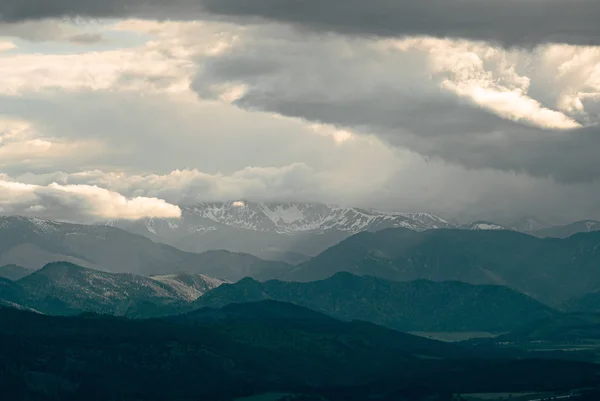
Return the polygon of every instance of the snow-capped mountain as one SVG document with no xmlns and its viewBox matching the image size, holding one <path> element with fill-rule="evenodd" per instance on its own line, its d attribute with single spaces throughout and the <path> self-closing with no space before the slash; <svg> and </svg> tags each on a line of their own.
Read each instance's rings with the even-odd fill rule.
<svg viewBox="0 0 600 401">
<path fill-rule="evenodd" d="M 148 232 L 157 235 L 157 229 L 184 230 L 190 233 L 213 231 L 223 226 L 251 231 L 284 234 L 291 234 L 335 230 L 352 233 L 391 227 L 401 227 L 417 230 L 451 227 L 450 223 L 434 215 L 425 213 L 393 213 L 355 208 L 345 208 L 329 205 L 310 203 L 262 203 L 243 201 L 223 202 L 202 203 L 194 206 L 182 207 L 182 216 L 181 220 L 157 219 L 144 219 L 143 223 Z M 124 223 L 112 221 L 108 225 L 121 225 Z"/>
<path fill-rule="evenodd" d="M 386 228 L 401 227 L 419 231 L 438 228 L 449 228 L 453 225 L 438 216 L 426 213 L 394 213 L 313 203 L 290 202 L 286 203 L 264 203 L 245 201 L 231 201 L 229 202 L 208 202 L 182 208 L 182 218 L 178 220 L 162 219 L 144 219 L 136 222 L 124 221 L 112 221 L 107 224 L 146 236 L 156 241 L 166 243 L 188 251 L 198 252 L 215 249 L 223 249 L 235 252 L 244 252 L 267 258 L 291 252 L 309 255 L 314 255 L 351 235 L 365 231 L 375 231 Z"/>
<path fill-rule="evenodd" d="M 507 228 L 498 224 L 490 222 L 484 221 L 475 221 L 477 222 L 472 222 L 467 224 L 461 225 L 459 228 L 467 230 L 509 230 L 509 228 Z"/>
</svg>

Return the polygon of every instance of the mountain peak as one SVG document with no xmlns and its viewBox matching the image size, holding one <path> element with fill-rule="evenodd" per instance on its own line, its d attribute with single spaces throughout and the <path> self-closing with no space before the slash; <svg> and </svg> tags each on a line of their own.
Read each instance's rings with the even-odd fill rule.
<svg viewBox="0 0 600 401">
<path fill-rule="evenodd" d="M 510 229 L 501 225 L 494 223 L 486 221 L 475 221 L 470 223 L 460 226 L 461 229 L 474 230 L 510 230 Z"/>
<path fill-rule="evenodd" d="M 89 269 L 83 267 L 69 262 L 63 261 L 58 261 L 49 263 L 33 274 L 44 275 L 48 276 L 55 275 L 79 274 L 87 272 L 93 272 L 93 270 Z"/>
</svg>

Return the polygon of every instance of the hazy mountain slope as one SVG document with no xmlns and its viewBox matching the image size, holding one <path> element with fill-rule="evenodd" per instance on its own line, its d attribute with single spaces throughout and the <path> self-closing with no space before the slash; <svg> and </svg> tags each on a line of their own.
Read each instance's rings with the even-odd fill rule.
<svg viewBox="0 0 600 401">
<path fill-rule="evenodd" d="M 262 283 L 248 279 L 229 285 L 224 285 L 207 293 L 193 304 L 198 307 L 219 307 L 233 303 L 252 302 L 268 299 L 288 302 L 316 310 L 341 319 L 368 321 L 403 331 L 478 331 L 501 332 L 515 329 L 527 323 L 554 315 L 558 312 L 518 292 L 499 286 L 478 286 L 455 282 L 433 282 L 429 281 L 399 282 L 388 281 L 374 277 L 360 277 L 345 273 L 339 273 L 329 279 L 307 283 L 297 283 L 274 281 Z"/>
<path fill-rule="evenodd" d="M 509 228 L 515 231 L 526 233 L 531 233 L 535 231 L 540 230 L 551 227 L 553 225 L 547 221 L 534 217 L 530 216 L 526 216 L 511 223 L 506 225 Z"/>
<path fill-rule="evenodd" d="M 60 261 L 68 261 L 87 267 L 116 272 L 133 272 L 142 273 L 155 271 L 159 272 L 170 267 L 184 264 L 190 255 L 168 246 L 156 244 L 144 237 L 135 235 L 112 227 L 79 225 L 53 222 L 30 218 L 14 217 L 0 217 L 0 260 L 4 263 L 14 263 L 30 269 L 38 269 L 49 262 Z"/>
<path fill-rule="evenodd" d="M 15 265 L 5 265 L 0 267 L 0 277 L 9 279 L 14 281 L 24 277 L 32 273 L 34 270 L 27 269 L 21 266 Z"/>
<path fill-rule="evenodd" d="M 295 252 L 313 256 L 351 235 L 363 231 L 374 231 L 391 227 L 403 227 L 419 230 L 450 227 L 451 224 L 436 216 L 425 213 L 404 214 L 383 212 L 310 203 L 262 203 L 243 201 L 237 202 L 224 202 L 202 203 L 194 206 L 182 207 L 183 214 L 181 220 L 155 219 L 147 219 L 134 222 L 128 221 L 114 221 L 110 224 L 187 251 L 198 252 L 217 249 L 224 249 L 234 252 L 249 253 L 263 258 L 289 261 L 281 256 L 289 252 Z"/>
<path fill-rule="evenodd" d="M 287 281 L 313 281 L 329 277 L 340 271 L 346 271 L 359 275 L 372 275 L 393 280 L 406 281 L 420 279 L 439 281 L 461 281 L 476 284 L 495 284 L 506 285 L 551 304 L 558 305 L 567 299 L 600 289 L 600 232 L 580 234 L 566 239 L 541 239 L 511 231 L 500 231 L 432 230 L 421 232 L 399 229 L 391 229 L 373 233 L 358 234 L 329 249 L 316 257 L 296 267 L 282 278 Z"/>
<path fill-rule="evenodd" d="M 215 279 L 205 275 L 181 273 L 180 274 L 176 274 L 157 276 L 153 276 L 150 278 L 161 283 L 173 290 L 182 300 L 193 301 L 197 299 L 208 291 L 212 289 L 216 288 L 225 283 L 225 281 Z"/>
<path fill-rule="evenodd" d="M 566 238 L 579 233 L 587 232 L 600 231 L 600 222 L 593 220 L 586 220 L 572 223 L 567 225 L 551 227 L 530 232 L 533 235 L 543 238 L 549 237 L 556 238 Z"/>
<path fill-rule="evenodd" d="M 59 261 L 65 261 L 89 268 L 117 273 L 156 274 L 181 273 L 215 273 L 207 275 L 229 280 L 236 280 L 248 274 L 259 277 L 262 273 L 261 263 L 264 263 L 264 269 L 275 276 L 278 268 L 286 269 L 290 267 L 283 263 L 265 262 L 249 255 L 222 253 L 214 253 L 202 255 L 185 252 L 170 246 L 156 243 L 145 237 L 112 227 L 70 224 L 46 221 L 38 219 L 18 217 L 0 217 L 0 260 L 3 264 L 14 263 L 33 270 L 38 269 L 48 263 Z M 221 277 L 217 266 L 227 270 Z"/>
<path fill-rule="evenodd" d="M 208 251 L 195 256 L 194 261 L 198 266 L 196 270 L 191 266 L 188 271 L 200 273 L 226 281 L 234 282 L 246 277 L 252 277 L 258 280 L 262 280 L 276 278 L 285 274 L 291 270 L 293 266 L 281 262 L 273 261 L 266 261 L 248 254 L 235 253 L 227 251 Z"/>
</svg>

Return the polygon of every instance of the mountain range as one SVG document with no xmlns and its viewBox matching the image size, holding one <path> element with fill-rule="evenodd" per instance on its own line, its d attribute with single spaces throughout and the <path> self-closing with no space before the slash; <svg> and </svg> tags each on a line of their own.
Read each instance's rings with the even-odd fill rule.
<svg viewBox="0 0 600 401">
<path fill-rule="evenodd" d="M 247 201 L 201 203 L 193 206 L 182 206 L 182 216 L 180 220 L 147 218 L 136 221 L 109 221 L 108 224 L 190 252 L 200 252 L 217 249 L 223 249 L 235 252 L 248 253 L 266 259 L 280 260 L 292 263 L 304 260 L 319 253 L 349 236 L 364 231 L 373 231 L 393 227 L 401 227 L 417 230 L 452 227 L 453 225 L 438 216 L 426 213 L 393 213 L 312 203 L 263 203 Z"/>
<path fill-rule="evenodd" d="M 63 262 L 51 264 L 15 282 L 5 279 L 0 280 L 0 298 L 6 304 L 53 315 L 76 315 L 82 313 L 93 313 L 142 318 L 180 314 L 206 307 L 217 308 L 232 304 L 272 300 L 287 302 L 314 310 L 342 320 L 364 320 L 402 331 L 457 331 L 506 332 L 536 320 L 553 316 L 558 312 L 516 291 L 500 286 L 480 286 L 457 282 L 435 282 L 423 280 L 408 282 L 395 282 L 373 277 L 361 277 L 346 273 L 339 273 L 329 279 L 308 283 L 295 283 L 272 280 L 262 283 L 249 278 L 230 284 L 202 275 L 181 274 L 147 277 L 128 274 L 115 274 L 97 271 Z"/>
<path fill-rule="evenodd" d="M 567 300 L 600 291 L 600 271 L 596 268 L 600 263 L 600 231 L 595 231 L 577 234 L 564 239 L 554 238 L 540 238 L 509 230 L 474 230 L 441 228 L 417 231 L 405 228 L 393 228 L 358 233 L 340 241 L 314 257 L 295 265 L 282 262 L 264 260 L 252 255 L 227 251 L 209 251 L 199 254 L 184 251 L 114 227 L 68 224 L 21 217 L 0 217 L 0 265 L 18 265 L 0 268 L 0 275 L 18 278 L 51 262 L 64 261 L 88 268 L 113 273 L 132 273 L 142 275 L 201 274 L 224 281 L 235 282 L 245 277 L 251 277 L 260 281 L 275 279 L 286 281 L 313 281 L 325 279 L 339 272 L 348 272 L 361 276 L 376 276 L 393 281 L 410 281 L 422 279 L 434 281 L 460 281 L 473 284 L 492 284 L 510 287 L 552 306 L 558 307 Z M 324 233 L 314 235 L 315 241 L 328 235 Z M 283 236 L 289 234 L 270 234 Z"/>
<path fill-rule="evenodd" d="M 117 227 L 190 252 L 200 252 L 218 249 L 254 255 L 264 259 L 277 260 L 293 264 L 300 263 L 353 235 L 362 232 L 373 232 L 388 228 L 406 228 L 416 231 L 450 228 L 473 230 L 512 230 L 540 237 L 554 237 L 565 238 L 576 233 L 600 230 L 600 223 L 591 220 L 574 223 L 565 226 L 552 224 L 533 217 L 526 217 L 508 224 L 500 224 L 488 221 L 479 221 L 463 224 L 452 223 L 438 216 L 427 213 L 397 213 L 321 204 L 296 202 L 266 203 L 247 201 L 202 202 L 192 206 L 181 206 L 182 216 L 180 220 L 147 218 L 136 221 L 108 221 L 107 225 Z"/>
<path fill-rule="evenodd" d="M 531 234 L 540 237 L 567 238 L 576 234 L 585 232 L 589 232 L 600 231 L 600 222 L 593 220 L 584 220 L 565 225 L 559 226 L 548 227 L 543 229 L 536 230 L 531 232 Z"/>
<path fill-rule="evenodd" d="M 504 230 L 475 231 L 446 229 L 417 232 L 406 229 L 386 229 L 375 233 L 365 232 L 352 236 L 313 258 L 295 267 L 280 278 L 285 281 L 314 281 L 327 278 L 344 271 L 359 275 L 370 275 L 397 281 L 409 281 L 421 279 L 436 281 L 460 281 L 475 284 L 496 284 L 510 287 L 556 307 L 568 299 L 600 290 L 600 232 L 581 233 L 565 239 L 548 238 L 542 239 L 516 232 Z"/>
<path fill-rule="evenodd" d="M 342 320 L 364 320 L 402 331 L 427 331 L 431 332 L 470 331 L 502 332 L 514 330 L 534 321 L 557 315 L 556 311 L 516 291 L 503 286 L 475 285 L 458 282 L 435 282 L 423 280 L 407 282 L 396 282 L 368 276 L 361 277 L 346 273 L 339 273 L 328 279 L 307 283 L 272 281 L 261 283 L 252 279 L 245 279 L 233 284 L 225 284 L 205 294 L 193 303 L 194 308 L 209 307 L 222 307 L 229 304 L 273 300 L 291 303 L 315 310 Z"/>
<path fill-rule="evenodd" d="M 0 268 L 0 277 L 19 278 L 49 263 L 62 261 L 97 270 L 115 273 L 132 273 L 146 275 L 187 273 L 214 276 L 224 280 L 235 281 L 247 276 L 272 278 L 292 267 L 282 262 L 264 261 L 254 256 L 223 251 L 213 251 L 200 254 L 185 252 L 173 247 L 155 242 L 145 237 L 112 227 L 105 226 L 62 223 L 23 217 L 0 217 L 0 265 L 13 265 Z"/>
</svg>

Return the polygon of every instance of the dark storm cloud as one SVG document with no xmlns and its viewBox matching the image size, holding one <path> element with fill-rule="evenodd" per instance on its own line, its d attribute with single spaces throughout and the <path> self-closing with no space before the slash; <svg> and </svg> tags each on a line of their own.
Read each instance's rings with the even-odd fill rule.
<svg viewBox="0 0 600 401">
<path fill-rule="evenodd" d="M 97 18 L 108 17 L 143 17 L 163 19 L 195 19 L 206 13 L 227 17 L 260 18 L 278 22 L 291 23 L 309 30 L 330 31 L 359 35 L 391 37 L 409 35 L 430 35 L 442 37 L 462 37 L 472 39 L 496 41 L 504 44 L 529 46 L 552 41 L 579 44 L 600 44 L 600 24 L 596 23 L 600 12 L 600 2 L 596 0 L 355 0 L 156 0 L 108 0 L 104 1 L 88 0 L 0 0 L 0 13 L 6 21 L 81 16 Z"/>
<path fill-rule="evenodd" d="M 591 182 L 600 180 L 600 130 L 597 126 L 568 130 L 543 129 L 503 118 L 472 103 L 434 87 L 419 68 L 412 68 L 402 59 L 397 64 L 403 66 L 402 74 L 390 75 L 391 80 L 379 79 L 385 70 L 371 70 L 361 62 L 346 61 L 340 70 L 337 56 L 332 56 L 335 46 L 311 47 L 314 57 L 304 57 L 302 51 L 295 47 L 296 57 L 288 56 L 284 47 L 262 47 L 262 41 L 241 46 L 235 52 L 207 61 L 191 87 L 202 97 L 211 97 L 211 85 L 215 83 L 242 82 L 248 86 L 248 91 L 236 103 L 241 109 L 266 111 L 316 122 L 351 128 L 355 131 L 375 134 L 389 143 L 410 149 L 426 156 L 435 157 L 473 169 L 489 168 L 530 174 L 537 177 L 551 177 L 565 183 Z M 356 51 L 356 60 L 373 60 L 374 54 Z M 304 81 L 304 71 L 312 71 L 309 81 Z M 395 64 L 391 64 L 387 70 L 393 71 Z"/>
<path fill-rule="evenodd" d="M 600 180 L 600 158 L 597 153 L 600 148 L 600 130 L 597 126 L 565 131 L 547 130 L 528 126 L 504 119 L 475 106 L 464 103 L 449 96 L 436 99 L 419 99 L 383 95 L 358 101 L 339 102 L 333 103 L 305 100 L 301 101 L 279 100 L 270 96 L 263 96 L 251 93 L 237 102 L 239 106 L 248 109 L 259 109 L 340 126 L 365 127 L 365 132 L 376 132 L 378 136 L 395 145 L 409 148 L 424 155 L 437 157 L 475 169 L 490 168 L 508 171 L 524 172 L 539 177 L 552 177 L 563 182 L 583 182 Z"/>
</svg>

